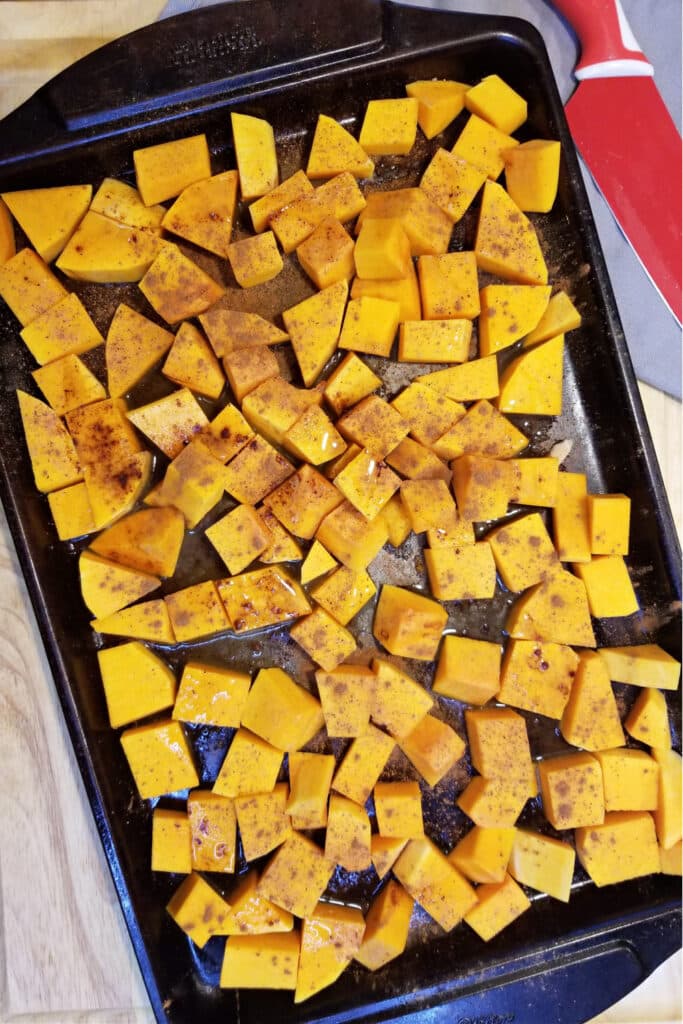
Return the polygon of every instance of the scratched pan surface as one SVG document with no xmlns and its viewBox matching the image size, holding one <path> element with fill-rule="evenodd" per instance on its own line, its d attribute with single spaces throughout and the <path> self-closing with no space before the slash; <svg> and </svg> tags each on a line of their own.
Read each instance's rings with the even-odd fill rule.
<svg viewBox="0 0 683 1024">
<path fill-rule="evenodd" d="M 558 418 L 512 417 L 530 438 L 529 454 L 546 454 L 559 439 L 574 441 L 565 468 L 586 473 L 591 491 L 625 491 L 633 500 L 630 564 L 642 611 L 632 618 L 595 624 L 599 644 L 656 641 L 680 657 L 679 555 L 676 538 L 602 257 L 541 37 L 524 22 L 412 10 L 360 0 L 336 12 L 314 5 L 285 17 L 279 2 L 258 1 L 207 9 L 153 26 L 95 53 L 66 72 L 3 123 L 0 177 L 2 190 L 119 177 L 133 183 L 132 149 L 199 132 L 207 133 L 215 173 L 234 165 L 228 114 L 231 108 L 268 118 L 275 128 L 282 179 L 304 164 L 318 112 L 325 112 L 357 131 L 368 99 L 403 95 L 406 81 L 434 77 L 473 81 L 496 71 L 528 99 L 529 119 L 518 136 L 561 138 L 563 155 L 559 195 L 551 215 L 535 218 L 553 283 L 568 289 L 583 315 L 582 327 L 567 337 L 563 415 Z M 58 543 L 46 501 L 34 488 L 16 405 L 16 387 L 37 393 L 29 373 L 35 368 L 18 335 L 18 325 L 4 305 L 0 311 L 0 457 L 2 496 L 87 789 L 156 1016 L 173 1022 L 390 1020 L 416 1013 L 422 1020 L 581 1021 L 624 994 L 680 944 L 676 880 L 660 875 L 597 891 L 578 867 L 569 905 L 536 895 L 531 910 L 486 946 L 464 925 L 446 935 L 417 908 L 406 954 L 375 975 L 352 966 L 333 987 L 298 1008 L 287 993 L 220 991 L 217 986 L 223 940 L 216 938 L 197 951 L 165 913 L 164 906 L 181 879 L 149 870 L 151 807 L 138 797 L 115 731 L 109 727 L 95 656 L 101 640 L 92 634 L 79 592 L 76 557 L 85 543 Z M 281 627 L 238 639 L 229 635 L 172 649 L 156 648 L 179 673 L 188 656 L 253 672 L 262 666 L 281 665 L 303 684 L 312 687 L 313 665 Z M 313 290 L 292 256 L 275 282 L 251 291 L 238 290 L 226 264 L 181 243 L 181 247 L 227 286 L 227 304 L 274 318 Z M 453 802 L 471 774 L 466 759 L 432 791 L 423 786 L 426 832 L 448 851 L 469 826 Z M 449 603 L 449 632 L 503 642 L 505 617 L 514 599 L 499 583 L 494 601 Z M 226 574 L 202 531 L 233 504 L 227 497 L 184 543 L 178 574 L 161 592 Z M 450 147 L 466 119 L 463 114 L 432 144 L 420 135 L 411 156 L 379 160 L 372 188 L 415 185 L 437 143 Z M 373 580 L 426 589 L 421 542 L 413 538 L 398 550 L 387 546 L 369 568 Z M 81 297 L 103 335 L 122 300 L 155 319 L 137 287 L 68 283 Z M 190 727 L 203 786 L 212 784 L 227 748 L 231 730 Z M 373 870 L 354 876 L 338 869 L 326 895 L 367 908 L 380 884 Z M 384 382 L 380 394 L 389 398 L 424 368 L 367 357 Z M 555 722 L 525 713 L 535 757 L 564 748 Z M 132 407 L 171 391 L 171 384 L 156 370 L 127 397 Z M 370 605 L 352 622 L 362 662 L 375 650 Z M 454 230 L 452 248 L 472 248 L 477 205 Z M 462 704 L 440 699 L 435 712 L 464 736 Z M 385 778 L 418 776 L 399 751 L 388 763 Z M 554 835 L 532 800 L 519 821 Z M 405 667 L 429 687 L 434 665 L 412 662 Z M 283 373 L 300 383 L 286 345 L 278 351 Z M 632 687 L 614 687 L 624 714 L 636 697 Z M 343 742 L 313 741 L 310 748 L 342 754 Z M 235 237 L 248 233 L 248 214 L 241 207 Z M 679 693 L 668 694 L 673 722 L 679 721 Z M 84 358 L 103 377 L 102 351 Z M 213 875 L 210 881 L 229 895 L 231 880 Z M 220 406 L 200 400 L 209 416 Z M 163 805 L 183 803 L 183 793 Z"/>
</svg>

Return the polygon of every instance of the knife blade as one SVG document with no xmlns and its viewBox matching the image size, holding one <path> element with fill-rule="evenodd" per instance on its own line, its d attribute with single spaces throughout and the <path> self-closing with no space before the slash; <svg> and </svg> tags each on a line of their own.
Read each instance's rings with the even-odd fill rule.
<svg viewBox="0 0 683 1024">
<path fill-rule="evenodd" d="M 574 71 L 579 84 L 565 107 L 569 127 L 580 152 L 620 226 L 654 284 L 676 319 L 681 323 L 681 137 L 654 82 L 652 66 L 642 52 L 627 21 L 620 0 L 553 0 L 553 4 L 575 30 L 581 45 L 581 58 Z"/>
</svg>

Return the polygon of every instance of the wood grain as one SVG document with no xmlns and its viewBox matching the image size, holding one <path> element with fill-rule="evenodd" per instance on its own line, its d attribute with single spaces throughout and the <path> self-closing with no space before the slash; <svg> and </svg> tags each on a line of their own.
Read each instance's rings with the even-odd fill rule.
<svg viewBox="0 0 683 1024">
<path fill-rule="evenodd" d="M 0 987 L 0 1024 L 13 1021 L 70 1024 L 149 1024 L 152 1016 L 74 758 L 4 515 L 0 510 L 0 831 Z M 164 5 L 160 0 L 15 0 L 0 2 L 0 116 L 14 108 L 52 75 L 109 39 L 155 20 Z M 677 402 L 643 385 L 641 391 L 676 521 L 681 523 L 681 481 L 680 464 L 681 408 Z M 680 1020 L 680 957 L 675 958 L 657 972 L 656 979 L 598 1018 L 603 1023 Z"/>
</svg>

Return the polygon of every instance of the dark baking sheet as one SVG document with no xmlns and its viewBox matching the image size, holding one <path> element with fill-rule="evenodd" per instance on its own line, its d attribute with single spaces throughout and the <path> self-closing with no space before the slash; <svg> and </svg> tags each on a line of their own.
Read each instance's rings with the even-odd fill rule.
<svg viewBox="0 0 683 1024">
<path fill-rule="evenodd" d="M 677 540 L 574 152 L 542 41 L 531 25 L 515 20 L 429 12 L 360 0 L 331 9 L 321 1 L 297 12 L 275 0 L 251 0 L 170 19 L 101 49 L 60 76 L 2 123 L 1 190 L 87 181 L 97 185 L 107 174 L 133 182 L 133 148 L 206 131 L 215 172 L 234 166 L 229 125 L 230 108 L 265 117 L 275 126 L 282 178 L 303 164 L 318 112 L 325 112 L 357 130 L 368 98 L 403 95 L 406 81 L 442 76 L 471 82 L 496 71 L 529 100 L 529 119 L 518 136 L 561 138 L 563 157 L 559 196 L 551 215 L 535 217 L 553 283 L 567 288 L 583 315 L 583 327 L 567 336 L 564 413 L 559 419 L 515 417 L 531 440 L 530 454 L 546 454 L 555 441 L 570 437 L 575 443 L 565 467 L 586 473 L 592 491 L 626 491 L 632 498 L 632 546 L 628 561 L 643 610 L 636 617 L 597 624 L 599 644 L 656 641 L 680 658 L 680 558 Z M 95 655 L 98 643 L 79 593 L 75 553 L 84 545 L 58 543 L 46 501 L 34 488 L 14 395 L 17 386 L 33 392 L 31 358 L 18 336 L 18 325 L 4 305 L 0 312 L 0 462 L 2 497 L 93 809 L 156 1016 L 173 1022 L 389 1020 L 413 1013 L 422 1020 L 579 1022 L 620 997 L 680 944 L 680 884 L 671 877 L 655 876 L 598 891 L 578 868 L 569 905 L 536 895 L 530 911 L 486 946 L 465 925 L 446 935 L 418 909 L 407 953 L 375 975 L 353 966 L 337 984 L 298 1008 L 290 994 L 220 991 L 216 986 L 223 940 L 197 951 L 165 913 L 164 906 L 180 879 L 150 872 L 150 806 L 138 798 L 115 731 L 109 728 Z M 240 668 L 279 663 L 306 684 L 313 666 L 282 628 L 237 640 L 225 637 L 161 652 L 178 671 L 188 655 L 216 662 L 228 658 Z M 425 803 L 428 833 L 447 850 L 469 825 L 451 801 L 467 778 L 468 765 L 456 768 Z M 483 638 L 499 637 L 512 597 L 500 587 L 494 602 L 450 603 L 449 630 Z M 465 121 L 464 114 L 430 145 L 422 137 L 410 157 L 381 159 L 376 181 L 386 188 L 415 184 L 437 142 L 450 147 Z M 135 285 L 67 284 L 80 295 L 103 334 L 121 300 L 155 318 Z M 396 552 L 388 546 L 369 569 L 375 580 L 424 587 L 419 545 L 413 540 Z M 258 312 L 273 317 L 311 291 L 312 287 L 291 257 L 283 274 L 258 294 Z M 185 541 L 179 573 L 163 591 L 225 573 L 197 531 Z M 192 728 L 203 784 L 212 782 L 227 746 L 229 730 Z M 339 870 L 329 890 L 367 906 L 379 885 L 373 871 L 352 878 Z M 237 290 L 226 266 L 188 245 L 187 251 L 228 286 L 231 304 L 254 308 L 256 294 Z M 526 714 L 534 755 L 546 754 L 563 744 L 549 720 Z M 368 358 L 386 378 L 384 394 L 391 395 L 425 367 L 393 367 Z M 154 374 L 130 395 L 131 407 L 171 389 L 168 380 Z M 455 229 L 452 248 L 472 248 L 476 209 Z M 437 711 L 464 736 L 461 704 L 441 699 Z M 353 624 L 361 645 L 373 646 L 370 607 Z M 520 820 L 551 832 L 533 801 Z M 402 755 L 394 755 L 386 774 L 415 775 Z M 624 711 L 636 696 L 630 687 L 615 687 Z M 433 667 L 412 663 L 407 668 L 428 683 Z M 667 695 L 675 723 L 679 722 L 680 692 Z M 201 526 L 218 518 L 231 503 L 226 499 Z M 237 234 L 250 224 L 244 209 Z"/>
</svg>

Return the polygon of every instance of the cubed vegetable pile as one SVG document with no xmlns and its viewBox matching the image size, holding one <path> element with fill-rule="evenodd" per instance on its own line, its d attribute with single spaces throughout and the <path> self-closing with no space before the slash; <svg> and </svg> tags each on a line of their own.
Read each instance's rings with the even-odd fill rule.
<svg viewBox="0 0 683 1024">
<path fill-rule="evenodd" d="M 38 366 L 17 397 L 35 482 L 59 540 L 73 544 L 85 611 L 90 613 L 107 711 L 152 821 L 151 870 L 182 876 L 167 911 L 196 947 L 225 936 L 220 986 L 291 989 L 298 1003 L 333 983 L 352 961 L 376 971 L 404 952 L 416 902 L 447 932 L 464 921 L 476 942 L 494 937 L 530 907 L 529 889 L 569 901 L 577 860 L 598 887 L 656 872 L 681 872 L 681 758 L 673 749 L 664 692 L 678 688 L 680 664 L 656 643 L 597 649 L 593 619 L 632 616 L 640 609 L 628 567 L 630 500 L 625 494 L 588 494 L 585 474 L 566 471 L 553 453 L 530 449 L 522 417 L 561 414 L 565 338 L 582 320 L 569 294 L 553 286 L 533 219 L 554 207 L 561 165 L 559 141 L 513 137 L 527 120 L 527 102 L 496 74 L 472 86 L 454 81 L 411 81 L 404 97 L 370 99 L 358 134 L 321 112 L 310 141 L 307 165 L 280 182 L 276 125 L 242 112 L 230 115 L 236 168 L 215 174 L 205 135 L 176 139 L 132 153 L 136 186 L 119 180 L 4 193 L 0 210 L 0 294 L 20 323 L 22 338 Z M 193 645 L 224 634 L 257 647 L 264 630 L 287 630 L 311 669 L 295 679 L 278 663 L 247 671 L 196 656 Z M 424 796 L 459 766 L 465 770 L 455 798 L 469 825 L 448 849 L 423 810 Z M 137 308 L 120 302 L 104 339 L 68 280 L 140 284 Z M 516 596 L 500 637 L 458 629 L 459 609 L 505 591 Z M 259 291 L 294 263 L 310 282 L 309 295 L 269 319 L 259 314 Z M 210 788 L 201 787 L 192 740 L 193 725 L 232 731 L 230 745 Z M 188 532 L 199 534 L 225 567 L 221 576 L 174 586 Z M 417 187 L 378 189 L 384 159 L 412 153 L 420 130 L 430 151 Z M 383 578 L 377 562 L 385 546 L 399 551 L 418 537 L 420 585 Z M 367 907 L 325 897 L 331 878 L 373 871 L 378 893 Z M 565 749 L 548 757 L 529 743 L 527 715 L 557 723 Z M 161 397 L 132 408 L 126 396 L 158 369 L 169 385 Z M 476 211 L 470 249 L 453 244 L 453 225 Z M 449 701 L 464 704 L 465 738 L 443 719 Z M 626 715 L 620 713 L 612 682 L 640 688 Z M 516 824 L 531 799 L 543 809 L 542 830 Z M 227 280 L 254 296 L 249 310 L 230 308 Z M 81 358 L 104 344 L 106 381 Z M 458 116 L 464 124 L 451 150 L 438 139 Z M 173 648 L 185 657 L 179 680 L 163 658 Z M 357 628 L 358 614 L 373 606 L 372 636 Z M 13 217 L 30 244 L 15 254 Z M 213 255 L 215 274 L 198 265 L 197 250 Z M 434 665 L 428 686 L 417 668 Z"/>
</svg>

